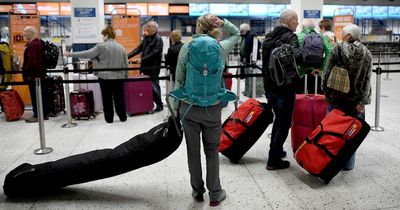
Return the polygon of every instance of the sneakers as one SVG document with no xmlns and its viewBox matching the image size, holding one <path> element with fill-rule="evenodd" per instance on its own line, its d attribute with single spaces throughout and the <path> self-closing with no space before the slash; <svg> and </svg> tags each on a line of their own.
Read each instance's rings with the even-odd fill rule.
<svg viewBox="0 0 400 210">
<path fill-rule="evenodd" d="M 274 170 L 285 169 L 289 167 L 290 166 L 290 162 L 288 161 L 279 159 L 278 161 L 270 161 L 269 159 L 266 167 L 267 170 Z"/>
<path fill-rule="evenodd" d="M 224 189 L 221 189 L 221 193 L 219 199 L 215 200 L 210 200 L 210 201 L 209 205 L 213 207 L 218 206 L 222 201 L 226 199 L 226 193 Z"/>
<path fill-rule="evenodd" d="M 199 202 L 203 202 L 204 201 L 203 194 L 204 193 L 200 193 L 193 191 L 192 192 L 192 196 L 195 201 Z"/>
</svg>

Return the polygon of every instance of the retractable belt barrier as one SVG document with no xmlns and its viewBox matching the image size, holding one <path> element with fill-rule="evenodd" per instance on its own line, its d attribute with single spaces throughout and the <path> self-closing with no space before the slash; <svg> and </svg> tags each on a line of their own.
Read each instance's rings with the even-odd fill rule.
<svg viewBox="0 0 400 210">
<path fill-rule="evenodd" d="M 393 73 L 400 73 L 400 70 L 382 70 L 381 65 L 387 66 L 394 65 L 399 65 L 400 63 L 400 62 L 381 62 L 382 50 L 382 48 L 379 49 L 379 54 L 378 61 L 377 63 L 373 63 L 373 65 L 377 65 L 377 68 L 372 72 L 375 72 L 377 76 L 376 77 L 376 87 L 375 114 L 375 125 L 371 127 L 371 130 L 374 131 L 380 132 L 384 131 L 384 128 L 379 125 L 380 121 L 380 107 L 381 87 L 381 74 L 384 73 L 388 73 L 386 74 Z"/>
<path fill-rule="evenodd" d="M 44 118 L 43 113 L 42 95 L 42 91 L 40 79 L 36 79 L 35 86 L 36 94 L 37 98 L 32 100 L 37 100 L 37 108 L 39 116 L 39 123 L 40 148 L 34 151 L 34 154 L 46 154 L 52 152 L 53 149 L 50 147 L 46 147 L 45 136 Z M 62 83 L 66 84 L 73 83 L 99 83 L 99 80 L 69 80 L 69 73 L 85 72 L 114 71 L 122 71 L 139 70 L 146 71 L 146 68 L 135 67 L 133 68 L 124 68 L 102 69 L 78 70 L 70 70 L 66 67 L 62 70 L 47 70 L 46 74 L 47 73 L 64 73 L 64 80 L 60 81 L 53 81 L 56 83 Z M 69 92 L 69 85 L 65 85 L 64 89 L 65 95 L 65 102 L 67 119 L 67 123 L 60 126 L 63 128 L 72 128 L 77 126 L 77 124 L 72 122 L 70 103 Z M 171 81 L 171 73 L 166 76 L 157 77 L 141 78 L 137 78 L 115 79 L 113 80 L 120 80 L 128 82 L 132 82 L 154 80 L 164 80 Z M 224 75 L 223 78 L 235 78 L 258 77 L 263 77 L 263 74 L 246 74 L 242 75 L 238 73 L 234 75 Z M 242 64 L 244 65 L 230 66 L 225 66 L 225 69 L 234 68 L 252 68 L 263 69 L 255 64 Z M 26 85 L 30 84 L 30 82 L 5 82 L 1 85 L 11 85 L 13 86 Z M 23 74 L 23 71 L 9 71 L 4 74 Z M 169 69 L 165 65 L 160 68 Z M 240 93 L 240 89 L 238 87 L 238 93 Z"/>
</svg>

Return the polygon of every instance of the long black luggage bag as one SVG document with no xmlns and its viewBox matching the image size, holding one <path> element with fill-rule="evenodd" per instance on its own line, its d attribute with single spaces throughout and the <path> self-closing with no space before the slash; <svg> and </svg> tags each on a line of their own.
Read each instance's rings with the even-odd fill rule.
<svg viewBox="0 0 400 210">
<path fill-rule="evenodd" d="M 5 180 L 3 188 L 4 194 L 10 197 L 21 197 L 44 194 L 56 189 L 70 185 L 82 183 L 110 177 L 131 171 L 160 161 L 164 159 L 174 152 L 179 146 L 182 140 L 182 133 L 181 126 L 178 120 L 171 116 L 167 122 L 158 125 L 147 132 L 136 136 L 118 146 L 113 149 L 107 149 L 97 150 L 64 158 L 58 160 L 35 165 L 25 163 L 19 166 L 7 174 Z"/>
</svg>

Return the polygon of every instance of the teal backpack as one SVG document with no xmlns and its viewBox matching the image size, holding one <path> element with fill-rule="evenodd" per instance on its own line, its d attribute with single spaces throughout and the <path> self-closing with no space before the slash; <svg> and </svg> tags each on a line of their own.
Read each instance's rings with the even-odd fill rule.
<svg viewBox="0 0 400 210">
<path fill-rule="evenodd" d="M 221 48 L 216 39 L 208 36 L 200 36 L 192 40 L 188 47 L 188 53 L 185 61 L 186 65 L 186 77 L 184 85 L 182 89 L 177 89 L 171 92 L 171 96 L 177 99 L 188 101 L 190 104 L 203 107 L 214 105 L 219 101 L 232 101 L 236 99 L 236 95 L 232 92 L 226 89 L 222 75 L 225 65 L 221 52 Z"/>
</svg>

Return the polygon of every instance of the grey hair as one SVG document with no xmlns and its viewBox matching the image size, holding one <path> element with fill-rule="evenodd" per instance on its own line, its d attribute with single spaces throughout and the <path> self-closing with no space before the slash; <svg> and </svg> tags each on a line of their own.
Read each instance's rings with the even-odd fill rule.
<svg viewBox="0 0 400 210">
<path fill-rule="evenodd" d="M 343 35 L 345 35 L 350 34 L 351 38 L 356 41 L 359 41 L 360 40 L 361 32 L 360 28 L 356 25 L 354 24 L 348 24 L 350 25 L 346 25 L 342 30 L 343 31 Z"/>
<path fill-rule="evenodd" d="M 280 22 L 281 24 L 285 24 L 292 19 L 296 17 L 297 17 L 297 15 L 295 11 L 291 10 L 285 10 L 281 13 L 280 18 Z"/>
<path fill-rule="evenodd" d="M 154 27 L 157 31 L 159 26 L 158 23 L 154 21 L 150 21 L 148 22 L 147 22 L 145 26 L 150 27 Z"/>
<path fill-rule="evenodd" d="M 24 28 L 24 31 L 27 31 L 33 34 L 34 35 L 38 34 L 37 33 L 37 29 L 33 26 L 28 26 Z"/>
<path fill-rule="evenodd" d="M 315 28 L 315 24 L 313 20 L 309 19 L 304 19 L 303 22 L 303 28 Z"/>
<path fill-rule="evenodd" d="M 245 23 L 242 23 L 239 28 L 240 28 L 240 31 L 243 31 L 241 30 L 246 31 L 250 31 L 250 28 L 249 24 Z"/>
</svg>

